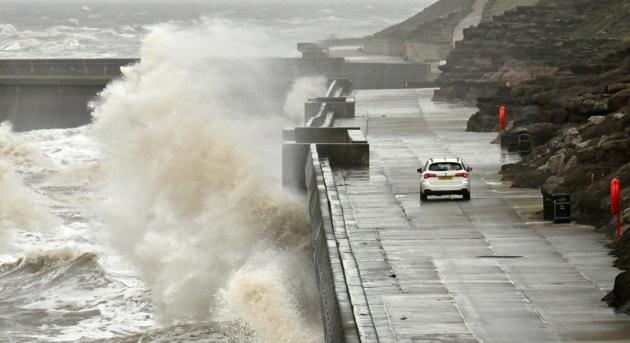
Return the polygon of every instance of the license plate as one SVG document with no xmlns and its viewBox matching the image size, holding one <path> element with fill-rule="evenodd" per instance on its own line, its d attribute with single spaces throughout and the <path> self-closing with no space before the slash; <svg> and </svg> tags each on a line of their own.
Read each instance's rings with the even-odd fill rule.
<svg viewBox="0 0 630 343">
<path fill-rule="evenodd" d="M 438 180 L 451 180 L 454 178 L 451 176 L 440 176 L 439 175 Z"/>
</svg>

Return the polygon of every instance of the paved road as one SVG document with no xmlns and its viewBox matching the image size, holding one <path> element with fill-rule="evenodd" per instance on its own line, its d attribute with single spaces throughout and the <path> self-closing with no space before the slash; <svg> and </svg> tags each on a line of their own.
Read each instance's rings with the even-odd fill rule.
<svg viewBox="0 0 630 343">
<path fill-rule="evenodd" d="M 337 126 L 361 124 L 372 146 L 370 170 L 327 170 L 327 183 L 334 179 L 338 201 L 334 201 L 337 216 L 335 231 L 342 225 L 349 243 L 343 246 L 344 265 L 359 328 L 366 342 L 630 342 L 630 317 L 616 314 L 599 299 L 611 288 L 618 270 L 610 267 L 612 260 L 604 246 L 605 238 L 590 227 L 575 225 L 553 225 L 539 221 L 536 214 L 541 208 L 540 194 L 534 190 L 511 189 L 500 183 L 497 175 L 500 165 L 515 158 L 501 153 L 499 146 L 488 144 L 496 135 L 464 132 L 465 121 L 474 109 L 431 103 L 429 90 L 380 90 L 376 91 L 356 91 L 357 114 L 368 118 L 336 122 Z M 419 204 L 417 169 L 428 157 L 461 156 L 473 167 L 472 200 L 440 199 Z"/>
</svg>

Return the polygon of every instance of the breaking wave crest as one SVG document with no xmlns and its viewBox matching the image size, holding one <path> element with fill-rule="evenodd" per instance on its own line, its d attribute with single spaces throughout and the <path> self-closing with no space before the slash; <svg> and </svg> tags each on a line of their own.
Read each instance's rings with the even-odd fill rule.
<svg viewBox="0 0 630 343">
<path fill-rule="evenodd" d="M 41 288 L 46 288 L 62 283 L 74 286 L 82 286 L 99 287 L 108 282 L 103 271 L 98 262 L 98 255 L 91 253 L 80 254 L 70 249 L 57 249 L 48 251 L 30 252 L 13 262 L 0 265 L 0 281 L 3 290 L 1 298 L 5 301 L 10 300 L 14 302 L 18 298 L 41 294 Z M 32 288 L 40 288 L 37 292 Z"/>
<path fill-rule="evenodd" d="M 32 326 L 31 335 L 36 335 L 36 331 L 43 325 L 71 325 L 83 320 L 100 314 L 96 304 L 79 306 L 75 304 L 63 303 L 52 295 L 63 292 L 76 294 L 77 290 L 92 290 L 106 285 L 110 282 L 98 264 L 96 255 L 89 253 L 79 255 L 68 249 L 60 249 L 43 252 L 33 252 L 19 258 L 14 263 L 0 264 L 0 307 L 7 313 L 11 313 L 11 317 L 4 317 L 0 320 L 11 321 L 0 327 L 15 329 L 25 326 Z M 24 334 L 27 330 L 19 330 Z M 2 328 L 0 333 L 5 333 Z"/>
<path fill-rule="evenodd" d="M 272 76 L 240 57 L 242 51 L 248 58 L 255 57 L 252 47 L 261 45 L 255 32 L 241 28 L 224 27 L 225 23 L 207 22 L 200 27 L 185 29 L 167 25 L 155 29 L 145 40 L 140 64 L 126 68 L 123 79 L 107 87 L 94 111 L 94 136 L 102 144 L 106 157 L 102 165 L 107 175 L 103 215 L 112 230 L 112 242 L 138 266 L 151 292 L 157 318 L 165 325 L 184 321 L 227 320 L 241 322 L 252 329 L 258 342 L 300 342 L 321 341 L 321 334 L 316 330 L 319 310 L 309 253 L 310 235 L 304 208 L 299 201 L 280 191 L 272 180 L 276 180 L 278 140 L 283 123 L 281 118 L 265 111 L 268 100 L 259 90 L 277 87 Z M 214 63 L 217 57 L 238 59 L 239 68 L 225 68 L 225 63 Z"/>
<path fill-rule="evenodd" d="M 11 316 L 0 316 L 0 337 L 10 337 L 15 342 L 26 342 L 45 341 L 53 335 L 64 341 L 73 341 L 86 335 L 84 330 L 93 326 L 103 326 L 103 321 L 107 322 L 107 326 L 114 331 L 124 332 L 128 321 L 135 319 L 134 315 L 143 315 L 149 311 L 146 292 L 139 292 L 129 289 L 121 293 L 127 287 L 109 276 L 100 265 L 98 256 L 93 253 L 80 253 L 70 248 L 30 252 L 12 262 L 0 264 L 0 311 Z M 110 318 L 112 312 L 117 310 L 133 312 L 126 318 Z"/>
</svg>

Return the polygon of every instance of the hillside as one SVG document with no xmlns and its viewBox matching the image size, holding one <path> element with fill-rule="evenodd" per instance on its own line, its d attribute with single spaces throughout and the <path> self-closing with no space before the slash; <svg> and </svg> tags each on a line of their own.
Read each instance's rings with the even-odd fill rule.
<svg viewBox="0 0 630 343">
<path fill-rule="evenodd" d="M 419 13 L 400 23 L 387 28 L 365 39 L 365 51 L 369 53 L 400 56 L 404 56 L 410 60 L 421 63 L 438 63 L 446 59 L 446 57 L 454 47 L 454 41 L 461 39 L 463 29 L 477 24 L 484 21 L 490 21 L 492 17 L 516 6 L 536 3 L 539 0 L 439 0 Z"/>
<path fill-rule="evenodd" d="M 614 227 L 609 210 L 608 196 L 610 180 L 614 177 L 619 178 L 624 186 L 622 193 L 624 231 L 630 229 L 630 145 L 630 24 L 627 19 L 630 15 L 630 2 L 615 0 L 548 0 L 536 6 L 518 7 L 466 31 L 463 39 L 449 55 L 438 80 L 441 87 L 435 94 L 435 100 L 464 101 L 476 103 L 479 110 L 468 121 L 468 131 L 498 131 L 497 112 L 501 104 L 507 107 L 508 129 L 501 134 L 501 143 L 510 150 L 518 149 L 518 137 L 527 134 L 534 148 L 517 163 L 504 165 L 502 176 L 516 187 L 540 187 L 546 193 L 570 193 L 573 215 L 578 222 L 592 225 L 611 235 Z M 618 277 L 614 290 L 606 299 L 609 304 L 623 310 L 630 309 L 630 272 L 625 272 Z M 630 270 L 630 233 L 626 232 L 622 240 L 614 245 L 614 252 L 618 258 L 616 264 L 620 269 Z"/>
<path fill-rule="evenodd" d="M 630 25 L 626 19 L 630 11 L 630 3 L 616 0 L 591 1 L 583 0 L 549 0 L 540 5 L 531 7 L 519 7 L 478 26 L 465 30 L 464 40 L 457 43 L 455 49 L 449 54 L 446 65 L 440 68 L 443 72 L 438 80 L 442 90 L 436 93 L 436 99 L 459 100 L 475 103 L 477 97 L 495 94 L 500 86 L 506 83 L 515 85 L 542 75 L 549 75 L 564 67 L 603 57 L 610 53 L 623 48 L 630 31 Z"/>
<path fill-rule="evenodd" d="M 414 40 L 421 40 L 417 33 L 423 32 L 419 29 L 432 23 L 449 17 L 449 16 L 462 18 L 469 13 L 475 0 L 442 0 L 436 2 L 419 13 L 399 24 L 394 25 L 379 32 L 373 36 L 383 38 L 393 37 Z"/>
</svg>

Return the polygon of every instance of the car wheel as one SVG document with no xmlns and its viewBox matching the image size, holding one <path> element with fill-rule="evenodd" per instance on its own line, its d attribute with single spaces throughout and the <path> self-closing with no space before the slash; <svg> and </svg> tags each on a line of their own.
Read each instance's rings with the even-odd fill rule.
<svg viewBox="0 0 630 343">
<path fill-rule="evenodd" d="M 467 192 L 463 194 L 463 199 L 465 200 L 469 200 L 471 199 L 471 195 L 470 192 Z"/>
<path fill-rule="evenodd" d="M 420 199 L 422 201 L 427 201 L 428 199 L 428 198 L 427 194 L 423 192 L 422 194 L 421 192 Z"/>
</svg>

